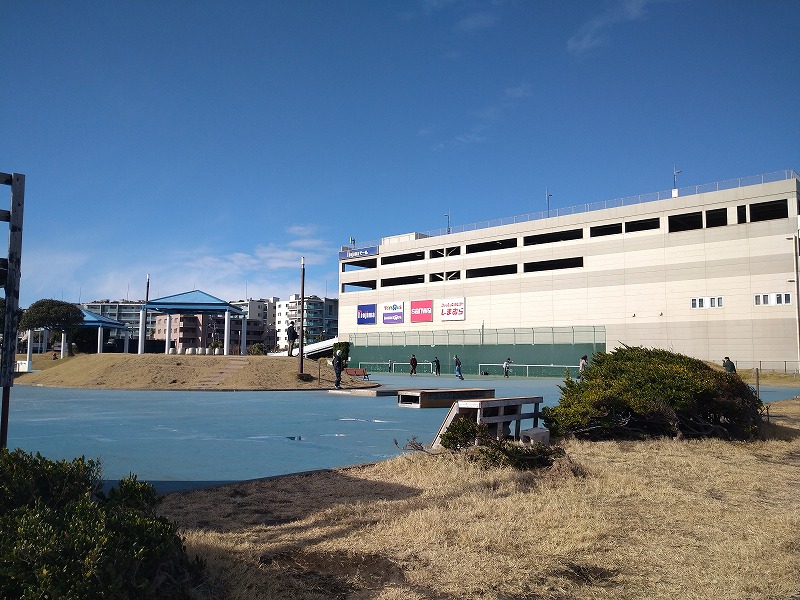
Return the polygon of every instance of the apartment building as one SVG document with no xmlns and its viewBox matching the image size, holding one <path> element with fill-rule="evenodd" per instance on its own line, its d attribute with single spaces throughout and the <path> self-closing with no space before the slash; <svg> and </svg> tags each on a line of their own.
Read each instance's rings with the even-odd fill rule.
<svg viewBox="0 0 800 600">
<path fill-rule="evenodd" d="M 314 342 L 333 338 L 338 335 L 338 298 L 321 298 L 315 295 L 304 297 L 303 324 L 306 342 Z M 275 325 L 277 333 L 277 347 L 282 348 L 288 348 L 288 341 L 286 331 L 290 322 L 294 322 L 299 333 L 301 298 L 300 294 L 291 294 L 287 300 L 277 302 L 276 308 Z"/>
<path fill-rule="evenodd" d="M 140 312 L 145 301 L 113 300 L 105 299 L 81 304 L 82 308 L 97 315 L 110 318 L 128 324 L 129 334 L 132 340 L 138 340 L 139 334 Z M 151 339 L 156 325 L 156 313 L 148 311 L 146 322 L 146 338 Z M 124 333 L 113 329 L 110 334 L 112 338 L 124 337 Z"/>
<path fill-rule="evenodd" d="M 478 363 L 502 362 L 508 353 L 518 363 L 576 365 L 580 354 L 627 345 L 665 348 L 715 362 L 729 355 L 741 366 L 797 370 L 800 365 L 800 319 L 798 311 L 798 203 L 800 184 L 796 171 L 781 172 L 560 209 L 433 232 L 401 234 L 340 252 L 339 339 L 352 341 L 351 362 L 404 360 L 412 351 L 429 360 L 435 353 L 442 360 L 466 353 L 477 369 Z"/>
</svg>

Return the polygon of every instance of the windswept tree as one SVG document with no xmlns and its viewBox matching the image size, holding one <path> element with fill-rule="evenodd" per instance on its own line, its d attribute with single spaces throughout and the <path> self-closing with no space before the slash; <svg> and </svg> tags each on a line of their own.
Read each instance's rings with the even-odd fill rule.
<svg viewBox="0 0 800 600">
<path fill-rule="evenodd" d="M 70 330 L 75 326 L 83 322 L 83 313 L 76 305 L 65 302 L 51 299 L 42 299 L 31 304 L 29 308 L 24 311 L 20 320 L 19 329 L 26 330 L 41 328 L 59 331 L 66 333 L 69 339 Z M 71 347 L 69 343 L 67 347 L 71 353 Z"/>
</svg>

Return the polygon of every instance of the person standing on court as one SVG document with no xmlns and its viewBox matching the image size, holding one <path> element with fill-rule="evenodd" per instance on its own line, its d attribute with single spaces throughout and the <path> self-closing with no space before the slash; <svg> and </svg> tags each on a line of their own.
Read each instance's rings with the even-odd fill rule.
<svg viewBox="0 0 800 600">
<path fill-rule="evenodd" d="M 440 368 L 441 370 L 440 360 L 435 355 L 433 362 L 434 372 L 435 376 L 440 376 Z"/>
<path fill-rule="evenodd" d="M 503 367 L 504 377 L 508 379 L 509 375 L 511 360 L 510 358 L 507 358 L 505 362 L 503 363 Z"/>
<path fill-rule="evenodd" d="M 333 367 L 335 376 L 335 389 L 341 389 L 341 375 L 343 367 L 342 351 L 339 348 L 336 352 L 332 362 Z"/>
<path fill-rule="evenodd" d="M 416 374 L 417 364 L 417 360 L 414 353 L 413 355 L 412 353 L 410 360 L 410 375 L 412 376 Z"/>
<path fill-rule="evenodd" d="M 460 379 L 463 380 L 464 378 L 462 374 L 461 366 L 461 362 L 457 355 L 454 355 L 455 371 L 456 376 Z"/>
<path fill-rule="evenodd" d="M 293 348 L 298 336 L 297 332 L 294 325 L 294 321 L 291 321 L 287 329 L 288 351 L 288 356 L 292 356 Z"/>
</svg>

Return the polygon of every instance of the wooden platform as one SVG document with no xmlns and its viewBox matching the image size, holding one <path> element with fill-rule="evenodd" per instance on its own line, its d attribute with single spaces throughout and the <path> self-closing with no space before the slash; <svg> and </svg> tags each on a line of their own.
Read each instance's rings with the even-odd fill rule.
<svg viewBox="0 0 800 600">
<path fill-rule="evenodd" d="M 441 436 L 447 429 L 452 422 L 458 418 L 469 418 L 489 426 L 490 434 L 499 439 L 512 436 L 518 442 L 521 438 L 521 422 L 525 419 L 533 419 L 533 428 L 538 428 L 540 414 L 539 407 L 543 400 L 541 396 L 533 397 L 519 397 L 459 400 L 452 404 L 450 411 L 444 420 L 431 447 L 433 449 L 441 447 Z M 523 407 L 527 405 L 534 405 L 533 412 L 523 412 Z M 513 435 L 510 427 L 514 422 Z M 529 429 L 524 432 L 533 431 Z"/>
<path fill-rule="evenodd" d="M 455 388 L 451 389 L 432 389 L 398 390 L 398 406 L 404 407 L 421 408 L 447 408 L 452 406 L 454 402 L 461 400 L 493 398 L 495 393 L 495 389 L 477 388 Z"/>
</svg>

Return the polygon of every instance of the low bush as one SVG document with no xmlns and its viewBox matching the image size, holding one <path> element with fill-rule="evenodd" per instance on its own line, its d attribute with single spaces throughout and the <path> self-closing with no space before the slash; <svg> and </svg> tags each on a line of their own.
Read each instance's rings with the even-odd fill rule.
<svg viewBox="0 0 800 600">
<path fill-rule="evenodd" d="M 497 467 L 508 467 L 520 470 L 528 470 L 550 466 L 555 458 L 564 456 L 564 450 L 556 446 L 550 446 L 538 443 L 527 445 L 508 440 L 498 440 L 489 435 L 487 426 L 468 418 L 460 418 L 453 420 L 441 437 L 440 442 L 445 449 L 458 452 L 463 450 L 468 458 L 488 468 Z"/>
<path fill-rule="evenodd" d="M 665 350 L 623 346 L 610 353 L 597 353 L 579 380 L 572 380 L 567 373 L 558 406 L 543 408 L 543 420 L 553 435 L 562 436 L 568 434 L 591 439 L 640 438 L 659 436 L 712 437 L 747 439 L 756 435 L 760 421 L 761 404 L 752 388 L 737 375 L 718 370 L 699 360 Z"/>
<path fill-rule="evenodd" d="M 11 452 L 3 448 L 0 452 L 0 598 L 118 598 L 202 598 L 203 563 L 198 559 L 190 560 L 174 525 L 154 512 L 161 500 L 151 485 L 137 480 L 134 474 L 124 479 L 106 495 L 101 492 L 100 464 L 96 461 L 77 458 L 72 461 L 53 461 L 18 450 Z"/>
</svg>

